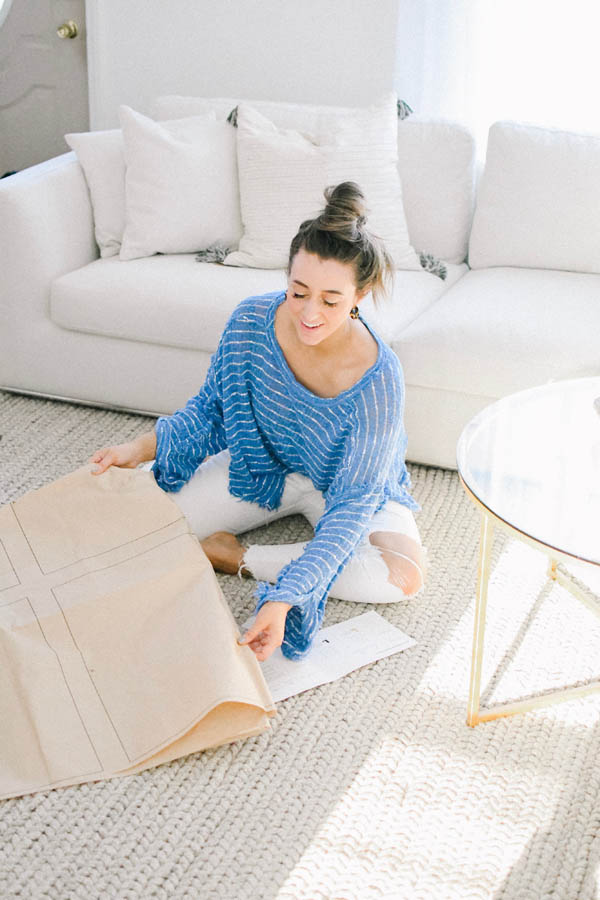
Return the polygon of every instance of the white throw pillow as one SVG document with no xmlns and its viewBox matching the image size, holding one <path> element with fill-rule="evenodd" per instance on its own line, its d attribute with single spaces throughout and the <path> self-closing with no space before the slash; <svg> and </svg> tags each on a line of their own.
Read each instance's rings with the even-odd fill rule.
<svg viewBox="0 0 600 900">
<path fill-rule="evenodd" d="M 327 143 L 320 143 L 313 135 L 279 127 L 251 106 L 244 103 L 238 105 L 237 128 L 237 147 L 241 205 L 244 230 L 238 249 L 226 257 L 224 264 L 265 268 L 287 267 L 290 243 L 303 220 L 317 216 L 325 206 L 324 187 L 348 180 L 356 181 L 365 195 L 368 208 L 367 227 L 381 237 L 398 268 L 417 270 L 421 268 L 419 260 L 409 241 L 402 201 L 401 184 L 397 168 L 397 115 L 395 95 L 388 95 L 386 99 L 370 107 L 354 110 L 352 115 L 339 116 Z"/>
<path fill-rule="evenodd" d="M 485 168 L 481 179 L 469 245 L 469 265 L 475 269 L 496 266 L 556 269 L 600 274 L 600 135 L 571 133 L 557 129 L 507 121 L 493 123 L 489 131 Z"/>
<path fill-rule="evenodd" d="M 125 163 L 122 133 L 120 129 L 93 132 L 65 134 L 65 140 L 75 153 L 82 168 L 89 188 L 94 221 L 95 237 L 100 250 L 101 257 L 109 257 L 119 254 L 125 223 Z"/>
<path fill-rule="evenodd" d="M 128 260 L 160 253 L 190 253 L 214 244 L 237 246 L 242 231 L 235 150 L 236 132 L 232 126 L 223 121 L 207 121 L 206 116 L 189 117 L 170 129 L 122 104 L 119 111 L 125 147 L 126 171 L 126 224 L 120 252 L 120 260 Z"/>
<path fill-rule="evenodd" d="M 95 236 L 102 258 L 119 254 L 125 226 L 125 189 L 126 167 L 122 129 L 116 129 L 79 133 L 70 133 L 65 135 L 65 139 L 70 147 L 74 150 L 82 167 L 89 188 L 94 220 Z M 176 134 L 184 133 L 188 127 L 187 120 L 178 119 L 161 122 L 161 126 Z M 215 111 L 207 110 L 201 116 L 207 121 L 216 121 Z"/>
</svg>

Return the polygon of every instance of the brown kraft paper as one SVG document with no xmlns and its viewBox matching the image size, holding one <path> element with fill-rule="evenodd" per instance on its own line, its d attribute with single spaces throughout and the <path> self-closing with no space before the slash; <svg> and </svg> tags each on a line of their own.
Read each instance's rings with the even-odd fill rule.
<svg viewBox="0 0 600 900">
<path fill-rule="evenodd" d="M 151 471 L 113 467 L 95 477 L 89 464 L 0 508 L 0 799 L 135 773 L 189 754 L 269 730 L 276 707 L 252 649 L 236 644 L 240 633 L 205 553 L 175 501 L 156 484 Z"/>
</svg>

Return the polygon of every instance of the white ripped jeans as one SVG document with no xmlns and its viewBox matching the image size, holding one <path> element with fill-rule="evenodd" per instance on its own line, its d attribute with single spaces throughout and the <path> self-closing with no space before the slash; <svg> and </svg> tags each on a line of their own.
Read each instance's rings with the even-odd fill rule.
<svg viewBox="0 0 600 900">
<path fill-rule="evenodd" d="M 217 531 L 226 531 L 237 535 L 266 524 L 287 515 L 302 514 L 314 528 L 325 511 L 325 501 L 322 493 L 314 487 L 310 479 L 299 473 L 291 473 L 287 476 L 280 506 L 275 510 L 267 510 L 255 503 L 233 497 L 228 489 L 230 451 L 225 450 L 204 461 L 192 477 L 179 492 L 170 494 L 185 515 L 194 533 L 202 540 Z M 420 537 L 413 513 L 409 508 L 395 501 L 388 501 L 384 507 L 373 516 L 367 533 L 342 571 L 331 586 L 328 596 L 354 602 L 393 603 L 408 597 L 401 588 L 388 580 L 389 570 L 377 547 L 368 538 L 374 532 L 393 532 L 408 536 L 420 544 Z M 256 580 L 275 583 L 282 567 L 303 553 L 307 542 L 272 545 L 251 545 L 246 549 L 242 564 Z M 416 561 L 397 553 L 418 568 L 423 582 L 423 575 Z M 152 462 L 142 467 L 151 469 Z"/>
</svg>

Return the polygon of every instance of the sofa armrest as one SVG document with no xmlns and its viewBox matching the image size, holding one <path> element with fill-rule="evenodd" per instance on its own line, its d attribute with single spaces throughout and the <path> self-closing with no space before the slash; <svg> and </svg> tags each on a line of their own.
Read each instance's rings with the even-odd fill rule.
<svg viewBox="0 0 600 900">
<path fill-rule="evenodd" d="M 16 322 L 33 324 L 36 318 L 48 316 L 50 284 L 56 277 L 83 266 L 99 257 L 99 252 L 95 240 L 91 202 L 85 177 L 74 152 L 69 152 L 0 180 L 0 271 L 2 275 L 2 290 L 0 296 L 0 330 L 8 336 Z"/>
</svg>

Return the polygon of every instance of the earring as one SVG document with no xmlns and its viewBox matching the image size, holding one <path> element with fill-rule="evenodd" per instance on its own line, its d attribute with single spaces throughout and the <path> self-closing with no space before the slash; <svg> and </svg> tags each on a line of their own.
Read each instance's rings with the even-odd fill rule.
<svg viewBox="0 0 600 900">
<path fill-rule="evenodd" d="M 358 306 L 354 306 L 350 311 L 350 317 L 353 319 L 358 319 L 359 317 L 359 311 Z"/>
</svg>

